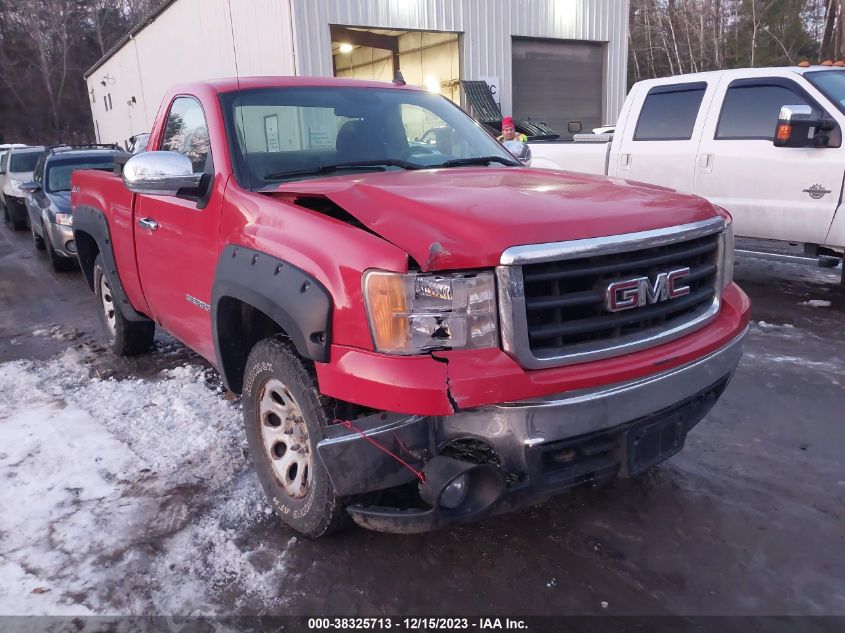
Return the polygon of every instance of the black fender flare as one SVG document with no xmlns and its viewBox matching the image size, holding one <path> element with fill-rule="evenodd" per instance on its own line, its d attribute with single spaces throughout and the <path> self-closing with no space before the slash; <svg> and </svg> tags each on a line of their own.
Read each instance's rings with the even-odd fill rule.
<svg viewBox="0 0 845 633">
<path fill-rule="evenodd" d="M 212 331 L 218 366 L 227 388 L 239 393 L 242 381 L 237 380 L 230 361 L 242 366 L 250 350 L 235 348 L 236 344 L 226 345 L 225 322 L 229 319 L 221 309 L 227 299 L 235 299 L 260 311 L 279 325 L 290 338 L 299 354 L 303 357 L 317 362 L 329 362 L 333 301 L 326 287 L 309 273 L 273 256 L 243 246 L 229 245 L 222 250 L 217 264 L 211 298 Z"/>
<path fill-rule="evenodd" d="M 121 281 L 113 252 L 109 226 L 106 216 L 101 210 L 85 205 L 79 205 L 73 209 L 73 228 L 74 240 L 77 247 L 77 254 L 83 274 L 90 289 L 95 292 L 93 274 L 94 262 L 97 252 L 101 254 L 108 273 L 112 292 L 115 296 L 119 308 L 122 314 L 127 320 L 136 322 L 149 321 L 149 317 L 135 310 L 128 298 Z M 96 252 L 89 248 L 82 234 L 89 236 L 93 239 L 97 246 Z"/>
</svg>

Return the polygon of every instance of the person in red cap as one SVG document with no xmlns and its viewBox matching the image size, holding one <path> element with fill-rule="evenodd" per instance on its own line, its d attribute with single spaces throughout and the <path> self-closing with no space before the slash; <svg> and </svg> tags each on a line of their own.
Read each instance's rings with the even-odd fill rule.
<svg viewBox="0 0 845 633">
<path fill-rule="evenodd" d="M 497 140 L 502 143 L 514 140 L 522 142 L 527 142 L 528 138 L 525 134 L 517 133 L 513 119 L 510 115 L 502 119 L 502 126 L 501 124 L 502 133 Z"/>
</svg>

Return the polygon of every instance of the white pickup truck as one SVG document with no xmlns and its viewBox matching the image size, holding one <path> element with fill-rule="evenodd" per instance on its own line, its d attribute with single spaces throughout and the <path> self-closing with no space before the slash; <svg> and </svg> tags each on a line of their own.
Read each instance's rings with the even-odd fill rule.
<svg viewBox="0 0 845 633">
<path fill-rule="evenodd" d="M 806 251 L 821 255 L 841 254 L 845 245 L 845 211 L 842 207 L 843 179 L 845 175 L 845 147 L 842 143 L 842 131 L 845 127 L 845 69 L 819 66 L 725 70 L 643 81 L 633 85 L 612 134 L 578 135 L 576 142 L 531 142 L 532 167 L 594 173 L 655 184 L 704 197 L 732 213 L 736 235 L 806 244 Z"/>
</svg>

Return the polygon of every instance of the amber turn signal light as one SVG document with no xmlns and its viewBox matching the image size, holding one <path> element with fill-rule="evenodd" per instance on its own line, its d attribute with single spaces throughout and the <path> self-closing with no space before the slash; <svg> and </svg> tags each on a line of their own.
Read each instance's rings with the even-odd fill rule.
<svg viewBox="0 0 845 633">
<path fill-rule="evenodd" d="M 384 350 L 391 350 L 401 348 L 404 344 L 408 335 L 408 308 L 403 276 L 397 274 L 385 273 L 371 273 L 366 276 L 364 287 L 366 301 L 370 316 L 372 333 L 377 349 Z"/>
</svg>

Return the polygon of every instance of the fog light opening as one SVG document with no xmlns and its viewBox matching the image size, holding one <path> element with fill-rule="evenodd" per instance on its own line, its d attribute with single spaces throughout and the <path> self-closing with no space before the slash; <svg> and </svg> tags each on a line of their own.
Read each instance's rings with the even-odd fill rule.
<svg viewBox="0 0 845 633">
<path fill-rule="evenodd" d="M 467 497 L 469 489 L 469 475 L 464 473 L 453 480 L 444 487 L 439 499 L 439 504 L 448 509 L 455 509 L 459 507 L 463 504 Z"/>
<path fill-rule="evenodd" d="M 74 240 L 70 240 L 66 242 L 65 247 L 68 252 L 72 253 L 76 253 L 76 249 L 75 242 Z"/>
</svg>

